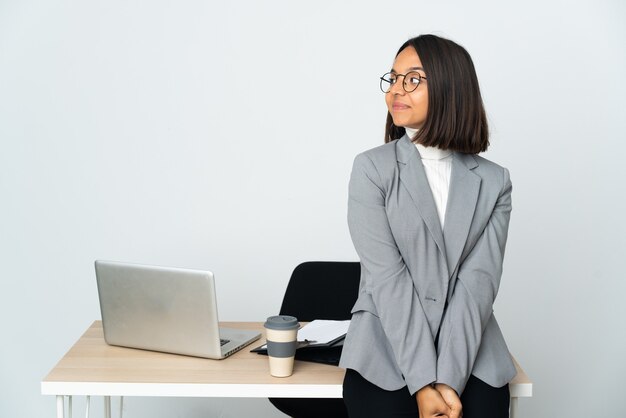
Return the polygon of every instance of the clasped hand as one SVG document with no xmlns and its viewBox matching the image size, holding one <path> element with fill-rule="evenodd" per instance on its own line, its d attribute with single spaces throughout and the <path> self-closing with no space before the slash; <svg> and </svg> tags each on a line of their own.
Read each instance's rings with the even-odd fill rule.
<svg viewBox="0 0 626 418">
<path fill-rule="evenodd" d="M 462 405 L 459 397 L 455 390 L 446 384 L 438 383 L 433 387 L 428 385 L 419 390 L 416 395 L 416 399 L 419 411 L 419 418 L 432 418 L 436 417 L 443 418 L 462 418 Z"/>
</svg>

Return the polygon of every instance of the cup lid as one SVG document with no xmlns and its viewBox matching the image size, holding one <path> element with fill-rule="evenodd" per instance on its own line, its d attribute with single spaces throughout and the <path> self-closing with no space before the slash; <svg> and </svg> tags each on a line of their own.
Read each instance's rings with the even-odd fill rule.
<svg viewBox="0 0 626 418">
<path fill-rule="evenodd" d="M 298 329 L 300 326 L 296 317 L 287 315 L 278 315 L 274 316 L 268 317 L 264 325 L 265 328 L 273 329 L 278 330 L 287 330 Z"/>
</svg>

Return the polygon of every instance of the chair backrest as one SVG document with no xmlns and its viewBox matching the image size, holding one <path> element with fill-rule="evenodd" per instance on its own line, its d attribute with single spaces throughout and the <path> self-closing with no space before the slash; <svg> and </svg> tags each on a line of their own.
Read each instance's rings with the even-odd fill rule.
<svg viewBox="0 0 626 418">
<path fill-rule="evenodd" d="M 342 320 L 351 319 L 351 310 L 357 299 L 360 279 L 360 262 L 324 262 L 318 261 L 316 262 L 305 262 L 299 265 L 294 269 L 285 293 L 280 311 L 280 315 L 291 315 L 297 317 L 301 321 L 311 321 L 315 319 Z"/>
</svg>

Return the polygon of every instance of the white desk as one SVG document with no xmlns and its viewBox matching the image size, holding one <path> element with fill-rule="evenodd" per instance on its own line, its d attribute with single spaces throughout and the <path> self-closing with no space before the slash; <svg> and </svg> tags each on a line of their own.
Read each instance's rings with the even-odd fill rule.
<svg viewBox="0 0 626 418">
<path fill-rule="evenodd" d="M 101 321 L 95 321 L 44 379 L 41 384 L 42 395 L 57 395 L 57 418 L 65 417 L 65 396 L 69 397 L 69 416 L 71 416 L 71 396 L 105 396 L 105 416 L 110 417 L 110 396 L 209 397 L 235 397 L 258 398 L 278 397 L 309 398 L 341 398 L 344 370 L 334 366 L 308 362 L 296 361 L 293 375 L 286 378 L 274 378 L 269 373 L 269 365 L 266 356 L 250 353 L 250 349 L 265 342 L 264 337 L 225 360 L 212 360 L 111 346 L 104 341 Z M 518 374 L 510 384 L 511 400 L 511 417 L 515 416 L 517 398 L 532 396 L 532 383 L 516 362 Z M 263 330 L 262 323 L 238 322 L 224 322 L 220 325 L 225 327 Z"/>
</svg>

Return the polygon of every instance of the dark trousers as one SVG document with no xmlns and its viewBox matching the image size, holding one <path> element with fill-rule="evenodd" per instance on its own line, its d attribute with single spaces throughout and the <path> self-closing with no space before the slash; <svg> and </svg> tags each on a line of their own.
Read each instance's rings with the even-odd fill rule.
<svg viewBox="0 0 626 418">
<path fill-rule="evenodd" d="M 343 384 L 343 398 L 350 418 L 395 418 L 406 417 L 417 418 L 419 415 L 417 403 L 415 397 L 410 395 L 407 387 L 393 391 L 387 391 L 369 382 L 356 371 L 351 369 L 347 369 Z M 463 418 L 509 418 L 509 408 L 510 396 L 508 384 L 500 388 L 494 388 L 476 377 L 471 375 L 461 396 Z"/>
</svg>

